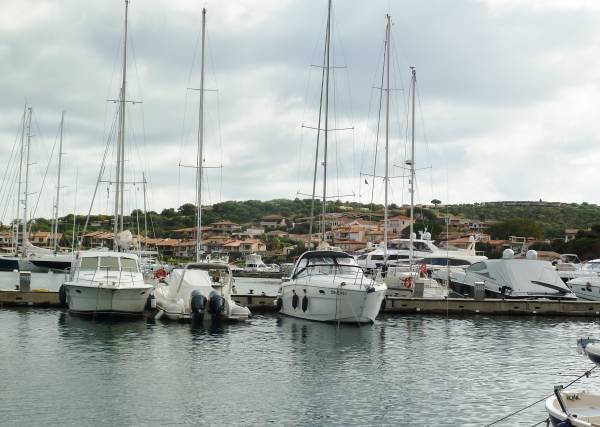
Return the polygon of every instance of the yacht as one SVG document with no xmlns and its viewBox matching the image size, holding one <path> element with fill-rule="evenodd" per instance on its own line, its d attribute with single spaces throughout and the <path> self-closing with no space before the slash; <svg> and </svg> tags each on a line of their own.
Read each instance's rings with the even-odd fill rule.
<svg viewBox="0 0 600 427">
<path fill-rule="evenodd" d="M 576 296 L 560 278 L 550 262 L 538 260 L 536 251 L 532 250 L 528 251 L 525 259 L 514 259 L 514 251 L 505 248 L 502 259 L 490 259 L 477 262 L 464 269 L 460 268 L 451 268 L 449 272 L 442 270 L 433 273 L 433 277 L 440 281 L 444 281 L 449 276 L 450 288 L 454 291 L 464 296 L 473 296 L 476 284 L 481 283 L 485 286 L 485 293 L 487 297 L 498 298 L 533 299 L 537 298 L 569 300 L 575 300 Z"/>
<path fill-rule="evenodd" d="M 565 391 L 565 387 L 559 385 L 554 387 L 554 394 L 545 400 L 545 405 L 551 425 L 555 427 L 592 427 L 600 425 L 600 395 L 586 390 L 582 391 Z M 600 345 L 599 340 L 586 338 L 578 340 L 578 346 L 596 366 L 600 364 Z"/>
<path fill-rule="evenodd" d="M 253 254 L 255 253 L 246 255 L 245 260 L 245 265 L 242 271 L 249 272 L 278 272 L 281 270 L 273 265 L 267 265 L 263 262 L 260 254 Z"/>
<path fill-rule="evenodd" d="M 387 296 L 400 297 L 440 298 L 444 298 L 448 296 L 448 288 L 444 282 L 439 282 L 429 276 L 426 260 L 405 260 L 401 262 L 388 263 L 385 270 L 380 273 L 388 288 L 387 292 Z"/>
<path fill-rule="evenodd" d="M 206 21 L 206 9 L 202 10 L 202 39 L 199 118 L 198 145 L 196 171 L 196 262 L 187 264 L 184 268 L 175 268 L 168 274 L 164 271 L 159 275 L 155 275 L 159 281 L 154 293 L 158 312 L 156 317 L 164 317 L 170 320 L 188 320 L 201 321 L 206 319 L 213 320 L 247 320 L 250 315 L 249 309 L 235 303 L 232 298 L 234 280 L 231 268 L 228 264 L 229 257 L 216 252 L 201 260 L 202 235 L 201 231 L 202 199 L 202 171 L 203 167 L 200 161 L 203 157 L 204 79 L 205 35 Z"/>
<path fill-rule="evenodd" d="M 429 271 L 437 267 L 449 265 L 454 266 L 467 266 L 480 261 L 486 260 L 487 256 L 477 255 L 475 251 L 475 245 L 476 241 L 474 237 L 471 239 L 471 243 L 467 249 L 447 249 L 436 246 L 430 238 L 430 234 L 427 232 L 422 234 L 421 239 L 391 239 L 388 245 L 387 252 L 387 260 L 392 262 L 410 259 L 412 247 L 412 256 L 423 260 L 427 263 Z M 368 271 L 373 271 L 380 268 L 384 264 L 385 252 L 385 247 L 380 247 L 368 253 L 362 254 L 357 258 L 358 264 Z"/>
<path fill-rule="evenodd" d="M 306 252 L 300 256 L 294 267 L 291 277 L 282 283 L 276 302 L 280 313 L 291 316 L 311 320 L 329 322 L 372 323 L 378 314 L 387 289 L 386 285 L 364 275 L 363 271 L 351 255 L 338 251 L 325 249 Z"/>
<path fill-rule="evenodd" d="M 70 312 L 86 314 L 120 314 L 141 315 L 153 288 L 150 284 L 145 283 L 137 255 L 125 252 L 105 251 L 83 251 L 78 253 L 73 265 L 69 280 L 62 285 L 59 291 L 59 295 L 62 303 L 68 305 Z"/>
<path fill-rule="evenodd" d="M 566 285 L 571 289 L 579 299 L 587 300 L 592 301 L 600 301 L 600 276 L 596 275 L 594 276 L 585 276 L 572 279 L 567 281 Z"/>
<path fill-rule="evenodd" d="M 579 278 L 596 277 L 600 276 L 600 259 L 595 259 L 577 264 L 573 264 L 559 263 L 554 265 L 560 277 L 566 282 L 570 281 L 570 280 Z"/>
<path fill-rule="evenodd" d="M 163 278 L 154 291 L 158 312 L 155 318 L 162 317 L 171 320 L 178 320 L 182 321 L 189 320 L 199 321 L 206 320 L 247 320 L 251 314 L 249 309 L 236 303 L 232 298 L 233 284 L 233 277 L 231 269 L 226 263 L 218 263 L 201 262 L 188 264 L 183 268 L 176 268 Z"/>
</svg>

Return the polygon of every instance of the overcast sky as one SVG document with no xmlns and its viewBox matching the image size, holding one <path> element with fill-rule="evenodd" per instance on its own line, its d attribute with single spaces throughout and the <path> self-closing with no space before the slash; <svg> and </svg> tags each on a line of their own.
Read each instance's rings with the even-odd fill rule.
<svg viewBox="0 0 600 427">
<path fill-rule="evenodd" d="M 373 178 L 359 175 L 373 170 L 386 12 L 392 15 L 392 93 L 390 125 L 390 174 L 400 177 L 407 150 L 407 99 L 411 64 L 417 68 L 416 164 L 418 169 L 416 202 L 429 202 L 433 197 L 449 203 L 503 200 L 600 201 L 598 166 L 600 162 L 600 3 L 592 0 L 423 0 L 334 0 L 333 62 L 337 67 L 332 82 L 330 127 L 354 129 L 330 133 L 328 196 L 349 195 L 342 200 L 369 202 Z M 144 102 L 127 106 L 127 180 L 139 181 L 144 170 L 148 178 L 148 206 L 156 211 L 194 201 L 194 169 L 177 166 L 195 163 L 198 99 L 199 72 L 201 9 L 207 7 L 206 88 L 206 112 L 205 166 L 224 166 L 206 170 L 204 201 L 292 198 L 311 191 L 316 132 L 301 126 L 316 126 L 320 77 L 322 54 L 327 5 L 325 0 L 130 1 L 128 99 Z M 50 216 L 56 185 L 56 150 L 43 191 L 40 186 L 57 133 L 61 110 L 66 110 L 61 206 L 61 214 L 88 209 L 115 114 L 115 104 L 106 101 L 118 97 L 122 49 L 124 0 L 3 0 L 0 15 L 0 163 L 7 182 L 0 187 L 1 220 L 14 216 L 15 168 L 7 164 L 19 131 L 25 102 L 33 107 L 30 206 L 41 195 L 36 216 Z M 391 180 L 390 201 L 400 204 L 409 201 L 404 178 Z M 110 213 L 112 193 L 102 183 L 93 212 Z M 126 210 L 142 207 L 143 190 L 128 188 Z M 383 134 L 379 137 L 376 175 L 383 174 Z M 380 177 L 372 195 L 377 202 L 384 200 Z M 110 181 L 114 167 L 108 164 L 103 180 Z"/>
</svg>

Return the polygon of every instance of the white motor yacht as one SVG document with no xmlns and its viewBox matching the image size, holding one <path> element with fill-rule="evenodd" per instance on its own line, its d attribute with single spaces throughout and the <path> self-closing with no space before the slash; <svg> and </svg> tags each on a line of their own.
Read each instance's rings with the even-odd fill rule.
<svg viewBox="0 0 600 427">
<path fill-rule="evenodd" d="M 141 315 L 152 290 L 153 286 L 144 282 L 137 255 L 131 253 L 107 251 L 98 252 L 92 251 L 78 252 L 73 264 L 70 279 L 62 285 L 59 294 L 62 303 L 67 304 L 70 311 L 85 314 L 124 314 Z"/>
<path fill-rule="evenodd" d="M 428 272 L 427 265 L 424 260 L 415 260 L 412 264 L 407 260 L 400 262 L 389 263 L 386 270 L 382 275 L 388 288 L 387 292 L 387 296 L 402 297 L 443 298 L 448 297 L 448 289 L 446 285 L 428 276 Z"/>
<path fill-rule="evenodd" d="M 580 277 L 572 279 L 567 282 L 567 286 L 574 292 L 577 297 L 584 300 L 596 301 L 600 301 L 600 277 L 597 275 L 593 276 L 588 276 Z"/>
<path fill-rule="evenodd" d="M 479 261 L 486 260 L 487 256 L 477 255 L 475 251 L 475 238 L 473 238 L 471 243 L 467 249 L 444 249 L 435 245 L 433 241 L 429 239 L 429 233 L 424 233 L 421 239 L 412 239 L 407 238 L 401 239 L 393 239 L 389 241 L 387 252 L 387 261 L 399 261 L 408 259 L 411 255 L 411 240 L 412 240 L 412 254 L 413 258 L 430 259 L 432 266 L 444 263 L 440 260 L 448 260 L 449 265 L 469 265 Z M 381 268 L 384 262 L 385 252 L 385 248 L 380 246 L 376 249 L 368 253 L 360 255 L 357 259 L 358 264 L 369 271 Z"/>
<path fill-rule="evenodd" d="M 242 271 L 249 272 L 279 272 L 280 270 L 274 266 L 270 265 L 269 266 L 264 263 L 260 254 L 252 253 L 245 256 L 245 265 Z"/>
<path fill-rule="evenodd" d="M 550 262 L 538 260 L 536 251 L 532 250 L 528 251 L 525 259 L 514 259 L 514 252 L 510 249 L 505 249 L 502 259 L 490 259 L 474 263 L 465 269 L 457 268 L 452 268 L 449 273 L 443 269 L 433 273 L 433 277 L 439 280 L 443 280 L 450 276 L 450 286 L 453 291 L 465 296 L 473 296 L 476 283 L 484 283 L 486 296 L 496 298 L 525 298 L 564 299 L 571 300 L 576 299 L 575 295 L 560 278 Z"/>
<path fill-rule="evenodd" d="M 570 264 L 560 263 L 554 265 L 560 277 L 566 282 L 572 279 L 594 277 L 600 277 L 600 259 L 594 259 L 578 264 L 574 264 L 574 266 L 570 266 Z"/>
<path fill-rule="evenodd" d="M 357 265 L 353 257 L 346 253 L 332 250 L 317 250 L 303 253 L 295 264 L 290 280 L 282 282 L 277 300 L 279 311 L 283 314 L 304 319 L 331 322 L 370 323 L 374 321 L 380 310 L 387 288 L 386 283 L 378 282 L 364 275 L 362 268 Z"/>
<path fill-rule="evenodd" d="M 196 321 L 209 320 L 247 320 L 251 314 L 248 308 L 237 304 L 232 298 L 233 280 L 232 270 L 226 263 L 210 262 L 188 263 L 184 268 L 175 268 L 165 277 L 161 279 L 154 292 L 158 313 L 156 317 L 161 317 L 171 320 L 192 320 Z"/>
</svg>

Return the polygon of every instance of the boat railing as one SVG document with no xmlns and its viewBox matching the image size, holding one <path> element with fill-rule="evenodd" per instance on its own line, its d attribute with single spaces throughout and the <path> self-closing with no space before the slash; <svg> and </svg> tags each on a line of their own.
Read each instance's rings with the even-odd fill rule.
<svg viewBox="0 0 600 427">
<path fill-rule="evenodd" d="M 353 268 L 356 272 L 354 281 L 355 285 L 360 275 L 360 280 L 359 285 L 362 289 L 364 277 L 365 279 L 364 269 L 360 266 L 353 264 L 336 264 L 320 263 L 318 264 L 311 264 L 304 267 L 299 270 L 294 274 L 292 278 L 296 278 L 305 271 L 307 271 L 307 276 L 312 276 L 309 271 L 312 273 L 313 270 L 318 267 L 322 267 L 333 268 L 333 272 L 324 272 L 320 271 L 315 274 L 328 275 L 333 276 L 334 279 L 340 274 L 342 273 L 341 268 Z"/>
</svg>

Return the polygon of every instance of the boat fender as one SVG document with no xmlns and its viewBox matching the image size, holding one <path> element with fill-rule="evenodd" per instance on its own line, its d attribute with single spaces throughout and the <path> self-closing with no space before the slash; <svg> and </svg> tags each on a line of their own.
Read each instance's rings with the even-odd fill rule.
<svg viewBox="0 0 600 427">
<path fill-rule="evenodd" d="M 283 299 L 281 297 L 277 297 L 276 302 L 276 306 L 278 311 L 281 311 L 283 307 Z"/>
<path fill-rule="evenodd" d="M 295 291 L 293 291 L 292 304 L 293 309 L 296 309 L 298 306 L 299 302 L 299 298 Z"/>
<path fill-rule="evenodd" d="M 216 292 L 212 291 L 209 297 L 209 313 L 213 316 L 218 315 L 224 312 L 225 308 L 225 299 L 220 295 Z"/>
<path fill-rule="evenodd" d="M 408 289 L 410 289 L 412 286 L 412 279 L 409 275 L 409 277 L 405 277 L 403 280 L 403 286 Z"/>
<path fill-rule="evenodd" d="M 386 298 L 383 298 L 381 305 L 380 311 L 384 311 L 386 307 L 386 300 L 387 302 Z"/>
<path fill-rule="evenodd" d="M 205 308 L 206 310 L 207 301 L 206 297 L 196 290 L 194 290 L 191 295 L 191 300 L 190 300 L 193 318 L 200 321 L 204 318 Z"/>
<path fill-rule="evenodd" d="M 375 288 L 372 286 L 371 286 L 367 288 L 367 292 L 368 294 L 371 293 L 375 292 Z"/>
<path fill-rule="evenodd" d="M 66 289 L 64 285 L 61 285 L 58 292 L 59 300 L 61 306 L 67 306 L 67 300 Z"/>
<path fill-rule="evenodd" d="M 150 299 L 150 309 L 155 310 L 157 306 L 157 303 L 155 295 L 152 292 L 149 297 Z"/>
<path fill-rule="evenodd" d="M 308 297 L 305 295 L 304 294 L 302 301 L 302 311 L 305 312 L 307 311 L 308 305 Z"/>
<path fill-rule="evenodd" d="M 554 425 L 557 427 L 573 427 L 573 426 L 568 419 L 563 421 L 562 421 Z"/>
</svg>

